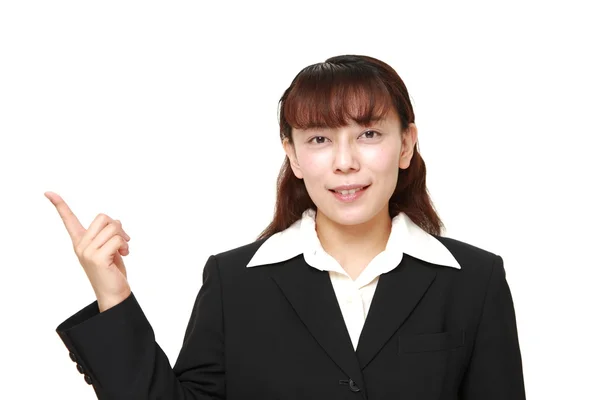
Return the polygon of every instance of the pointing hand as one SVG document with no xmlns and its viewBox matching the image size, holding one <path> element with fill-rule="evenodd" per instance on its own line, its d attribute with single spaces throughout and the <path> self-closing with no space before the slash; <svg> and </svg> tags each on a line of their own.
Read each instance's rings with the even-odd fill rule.
<svg viewBox="0 0 600 400">
<path fill-rule="evenodd" d="M 56 208 L 71 238 L 75 252 L 95 292 L 100 312 L 104 311 L 125 300 L 131 292 L 127 279 L 126 271 L 122 256 L 129 255 L 129 247 L 128 242 L 130 238 L 123 229 L 120 221 L 111 218 L 104 214 L 98 214 L 87 230 L 83 226 L 66 203 L 58 194 L 51 192 L 44 192 L 45 196 L 49 199 Z"/>
</svg>

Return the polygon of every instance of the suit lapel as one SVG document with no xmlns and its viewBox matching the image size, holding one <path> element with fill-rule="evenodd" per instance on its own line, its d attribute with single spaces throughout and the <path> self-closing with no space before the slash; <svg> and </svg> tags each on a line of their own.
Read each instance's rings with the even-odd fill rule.
<svg viewBox="0 0 600 400">
<path fill-rule="evenodd" d="M 355 381 L 360 388 L 364 387 L 362 373 L 335 294 L 328 271 L 320 271 L 310 266 L 305 262 L 304 257 L 300 255 L 286 262 L 282 265 L 276 265 L 270 268 L 271 275 L 291 305 L 310 333 L 329 356 L 349 378 Z"/>
<path fill-rule="evenodd" d="M 364 387 L 362 371 L 401 326 L 419 302 L 435 279 L 437 272 L 417 259 L 405 254 L 398 267 L 387 273 L 381 275 L 355 352 L 350 339 L 328 272 L 315 269 L 307 264 L 302 255 L 295 257 L 281 265 L 276 265 L 270 268 L 271 275 L 299 317 L 322 348 L 347 376 L 355 381 L 359 387 Z"/>
<path fill-rule="evenodd" d="M 434 269 L 428 267 L 418 260 L 408 255 L 404 254 L 401 262 L 398 267 L 387 273 L 381 275 L 360 337 L 356 352 L 361 370 L 365 368 L 398 329 L 416 306 L 436 277 L 436 273 Z"/>
</svg>

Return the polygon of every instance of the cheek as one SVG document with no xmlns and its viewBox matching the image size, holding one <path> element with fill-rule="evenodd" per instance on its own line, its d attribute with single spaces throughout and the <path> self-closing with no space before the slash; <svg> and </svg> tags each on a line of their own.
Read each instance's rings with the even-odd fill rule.
<svg viewBox="0 0 600 400">
<path fill-rule="evenodd" d="M 328 159 L 325 155 L 311 154 L 298 154 L 298 161 L 301 170 L 304 176 L 310 178 L 315 177 L 319 177 L 323 175 L 324 168 L 327 168 Z"/>
<path fill-rule="evenodd" d="M 322 187 L 324 184 L 324 174 L 317 168 L 312 168 L 308 167 L 303 169 L 304 183 L 308 190 Z"/>
<path fill-rule="evenodd" d="M 399 162 L 399 155 L 395 152 L 385 148 L 378 148 L 371 152 L 369 152 L 367 156 L 368 158 L 369 167 L 372 171 L 380 173 L 392 172 L 398 168 Z"/>
<path fill-rule="evenodd" d="M 304 157 L 301 162 L 303 178 L 303 182 L 310 197 L 315 203 L 322 204 L 319 202 L 327 196 L 327 192 L 323 189 L 328 184 L 327 179 L 331 166 L 331 161 L 329 158 L 322 156 L 318 157 L 313 154 L 309 157 Z"/>
</svg>

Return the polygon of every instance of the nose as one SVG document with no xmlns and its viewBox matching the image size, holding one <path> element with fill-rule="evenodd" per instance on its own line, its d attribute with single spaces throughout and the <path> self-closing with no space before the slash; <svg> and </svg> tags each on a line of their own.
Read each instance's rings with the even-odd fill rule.
<svg viewBox="0 0 600 400">
<path fill-rule="evenodd" d="M 360 168 L 359 165 L 357 151 L 356 147 L 353 142 L 342 141 L 338 141 L 337 145 L 335 149 L 334 160 L 334 168 L 336 172 L 340 171 L 346 173 L 352 170 L 357 170 Z"/>
</svg>

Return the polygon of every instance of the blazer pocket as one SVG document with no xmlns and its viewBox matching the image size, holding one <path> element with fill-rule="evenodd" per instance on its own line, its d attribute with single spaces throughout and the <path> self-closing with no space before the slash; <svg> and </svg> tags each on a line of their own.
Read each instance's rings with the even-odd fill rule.
<svg viewBox="0 0 600 400">
<path fill-rule="evenodd" d="M 398 340 L 399 346 L 399 353 L 404 353 L 423 352 L 449 350 L 463 346 L 465 342 L 465 330 L 454 330 L 456 331 L 451 331 L 435 333 L 427 333 L 423 334 L 399 336 Z"/>
</svg>

